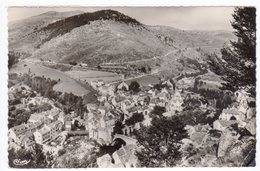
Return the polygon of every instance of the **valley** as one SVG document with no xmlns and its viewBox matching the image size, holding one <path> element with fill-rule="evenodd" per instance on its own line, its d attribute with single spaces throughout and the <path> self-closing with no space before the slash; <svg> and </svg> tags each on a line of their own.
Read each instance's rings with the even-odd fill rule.
<svg viewBox="0 0 260 171">
<path fill-rule="evenodd" d="M 217 63 L 222 60 L 223 47 L 236 39 L 232 32 L 223 30 L 183 30 L 168 26 L 148 25 L 118 11 L 108 9 L 92 12 L 75 11 L 59 12 L 51 11 L 11 23 L 8 28 L 9 40 L 8 117 L 9 163 L 10 167 L 18 168 L 23 166 L 17 165 L 16 160 L 26 156 L 30 161 L 23 167 L 30 168 L 88 168 L 97 167 L 101 168 L 114 167 L 171 167 L 246 166 L 254 159 L 256 130 L 255 126 L 256 114 L 256 99 L 247 91 L 247 87 L 240 87 L 234 91 L 226 87 L 228 73 L 218 75 L 211 63 L 211 58 L 219 58 L 214 67 L 219 70 Z"/>
</svg>

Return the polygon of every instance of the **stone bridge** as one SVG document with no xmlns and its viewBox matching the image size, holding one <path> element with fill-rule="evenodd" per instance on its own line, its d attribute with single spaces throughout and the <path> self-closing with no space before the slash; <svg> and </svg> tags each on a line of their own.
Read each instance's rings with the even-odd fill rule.
<svg viewBox="0 0 260 171">
<path fill-rule="evenodd" d="M 119 138 L 120 139 L 124 140 L 126 143 L 127 144 L 131 144 L 136 145 L 137 140 L 127 136 L 120 134 L 115 134 L 113 140 L 114 142 L 114 140 Z"/>
</svg>

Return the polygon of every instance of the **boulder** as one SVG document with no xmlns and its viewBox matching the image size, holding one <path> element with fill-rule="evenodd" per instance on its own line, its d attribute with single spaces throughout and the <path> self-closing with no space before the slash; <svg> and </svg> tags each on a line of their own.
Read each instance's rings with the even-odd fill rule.
<svg viewBox="0 0 260 171">
<path fill-rule="evenodd" d="M 239 136 L 238 135 L 236 132 L 229 129 L 225 129 L 222 133 L 220 139 L 218 148 L 217 157 L 221 157 L 226 156 L 226 154 L 230 147 L 235 143 Z"/>
</svg>

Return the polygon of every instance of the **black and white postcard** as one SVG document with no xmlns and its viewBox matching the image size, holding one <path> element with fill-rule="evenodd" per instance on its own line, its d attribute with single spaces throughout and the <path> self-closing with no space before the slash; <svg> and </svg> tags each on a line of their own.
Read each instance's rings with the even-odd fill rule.
<svg viewBox="0 0 260 171">
<path fill-rule="evenodd" d="M 256 128 L 256 79 L 256 47 L 257 5 L 205 6 L 201 5 L 185 6 L 130 6 L 88 6 L 54 5 L 24 6 L 6 5 L 7 30 L 5 67 L 7 72 L 3 79 L 6 83 L 3 99 L 6 108 L 1 126 L 5 128 L 3 143 L 7 144 L 0 155 L 8 168 L 47 168 L 51 169 L 64 168 L 144 168 L 205 167 L 233 167 L 256 168 L 256 149 L 257 143 Z"/>
</svg>

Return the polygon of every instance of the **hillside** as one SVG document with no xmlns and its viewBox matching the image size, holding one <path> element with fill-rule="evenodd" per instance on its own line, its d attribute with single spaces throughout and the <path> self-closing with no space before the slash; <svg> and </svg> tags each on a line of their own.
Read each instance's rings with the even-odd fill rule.
<svg viewBox="0 0 260 171">
<path fill-rule="evenodd" d="M 77 15 L 83 13 L 82 11 L 76 11 L 62 12 L 50 11 L 39 15 L 30 17 L 25 19 L 14 21 L 8 23 L 8 32 L 9 36 L 8 37 L 9 49 L 12 50 L 21 51 L 30 53 L 33 49 L 32 45 L 33 41 L 31 41 L 30 36 L 31 35 L 49 24 L 63 19 L 72 16 Z"/>
<path fill-rule="evenodd" d="M 178 48 L 192 48 L 196 49 L 199 48 L 207 52 L 211 53 L 215 52 L 219 52 L 219 49 L 222 48 L 225 43 L 229 43 L 229 40 L 231 40 L 235 39 L 235 36 L 231 33 L 232 32 L 219 30 L 220 31 L 196 31 L 182 30 L 167 26 L 149 26 L 150 30 L 154 32 L 154 34 L 158 35 L 164 38 L 165 39 L 171 39 L 172 42 L 178 46 Z"/>
<path fill-rule="evenodd" d="M 133 61 L 138 61 L 146 60 L 145 64 L 156 66 L 163 70 L 170 68 L 177 70 L 185 65 L 196 62 L 205 63 L 205 57 L 204 52 L 211 53 L 219 53 L 220 48 L 231 39 L 235 38 L 230 32 L 224 31 L 186 31 L 166 26 L 151 26 L 145 25 L 130 17 L 116 11 L 110 10 L 102 10 L 91 13 L 82 13 L 78 11 L 64 13 L 50 12 L 39 15 L 17 23 L 12 23 L 9 30 L 10 50 L 26 53 L 26 57 L 38 60 L 49 60 L 66 63 L 73 62 L 83 62 L 92 65 L 96 65 L 109 62 L 118 63 Z M 24 36 L 20 37 L 20 34 L 17 34 L 17 27 L 22 25 L 24 22 Z M 155 62 L 151 60 L 156 58 Z M 189 62 L 184 63 L 188 59 Z"/>
<path fill-rule="evenodd" d="M 56 37 L 45 43 L 38 49 L 33 53 L 32 57 L 38 59 L 51 60 L 68 63 L 73 61 L 78 62 L 83 62 L 95 65 L 99 63 L 108 62 L 122 62 L 150 58 L 155 56 L 162 55 L 167 52 L 169 47 L 164 45 L 155 35 L 140 26 L 130 26 L 124 23 L 121 23 L 109 20 L 107 21 L 98 20 L 74 29 L 70 32 L 61 36 Z"/>
</svg>

